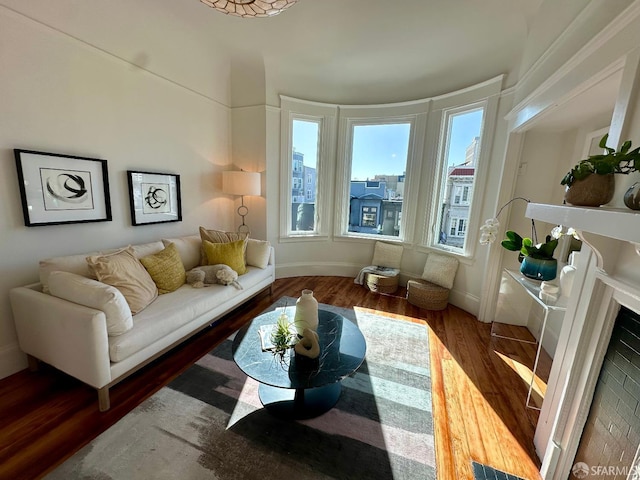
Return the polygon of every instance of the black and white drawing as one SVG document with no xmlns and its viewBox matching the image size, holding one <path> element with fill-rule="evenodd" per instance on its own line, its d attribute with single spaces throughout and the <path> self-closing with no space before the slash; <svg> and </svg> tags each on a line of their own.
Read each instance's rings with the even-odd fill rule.
<svg viewBox="0 0 640 480">
<path fill-rule="evenodd" d="M 147 172 L 127 171 L 129 190 L 132 225 L 139 225 L 181 221 L 180 175 Z"/>
<path fill-rule="evenodd" d="M 25 226 L 56 225 L 60 224 L 111 221 L 111 213 L 107 167 L 106 160 L 26 150 L 16 149 L 14 151 L 22 203 Z"/>
</svg>

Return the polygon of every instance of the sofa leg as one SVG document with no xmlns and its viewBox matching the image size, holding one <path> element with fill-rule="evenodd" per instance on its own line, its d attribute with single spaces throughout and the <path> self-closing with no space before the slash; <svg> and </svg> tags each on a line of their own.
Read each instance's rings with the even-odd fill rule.
<svg viewBox="0 0 640 480">
<path fill-rule="evenodd" d="M 110 403 L 109 388 L 110 387 L 107 386 L 97 389 L 98 395 L 99 411 L 104 412 L 110 409 Z"/>
<path fill-rule="evenodd" d="M 39 360 L 31 355 L 27 354 L 28 366 L 29 371 L 34 372 L 38 371 L 39 367 Z"/>
</svg>

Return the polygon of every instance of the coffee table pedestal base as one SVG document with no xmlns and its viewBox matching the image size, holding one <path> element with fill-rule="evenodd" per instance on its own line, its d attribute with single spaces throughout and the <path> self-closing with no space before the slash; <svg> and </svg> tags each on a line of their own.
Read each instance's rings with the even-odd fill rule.
<svg viewBox="0 0 640 480">
<path fill-rule="evenodd" d="M 341 393 L 341 383 L 338 382 L 321 387 L 306 389 L 292 389 L 278 388 L 263 384 L 259 384 L 259 397 L 263 405 L 270 413 L 281 418 L 288 419 L 304 419 L 313 418 L 323 414 L 330 410 L 337 402 Z"/>
</svg>

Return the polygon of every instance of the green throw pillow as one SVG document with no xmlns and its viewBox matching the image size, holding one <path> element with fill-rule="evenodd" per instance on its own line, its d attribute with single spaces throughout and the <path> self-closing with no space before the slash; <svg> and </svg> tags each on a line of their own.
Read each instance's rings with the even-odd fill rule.
<svg viewBox="0 0 640 480">
<path fill-rule="evenodd" d="M 246 273 L 246 266 L 244 257 L 245 239 L 224 243 L 213 243 L 206 240 L 203 241 L 203 248 L 206 255 L 209 265 L 224 264 L 236 271 L 240 275 Z"/>
<path fill-rule="evenodd" d="M 157 286 L 159 295 L 172 292 L 176 290 L 186 282 L 186 272 L 175 243 L 171 243 L 158 253 L 140 258 L 140 261 L 147 271 Z"/>
</svg>

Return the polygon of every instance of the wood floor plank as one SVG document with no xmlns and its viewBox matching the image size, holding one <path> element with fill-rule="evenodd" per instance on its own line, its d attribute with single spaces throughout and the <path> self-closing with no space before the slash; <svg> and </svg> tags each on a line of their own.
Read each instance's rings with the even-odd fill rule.
<svg viewBox="0 0 640 480">
<path fill-rule="evenodd" d="M 23 371 L 0 381 L 0 479 L 39 479 L 116 422 L 143 401 L 172 380 L 235 331 L 282 296 L 298 297 L 303 288 L 311 288 L 319 302 L 347 308 L 355 307 L 384 313 L 396 319 L 423 324 L 429 328 L 429 336 L 435 445 L 438 480 L 472 479 L 471 460 L 479 461 L 529 480 L 539 480 L 539 463 L 533 445 L 533 436 L 538 415 L 537 411 L 525 408 L 526 384 L 514 367 L 518 361 L 526 369 L 533 365 L 535 345 L 495 339 L 490 332 L 490 325 L 482 324 L 469 314 L 453 306 L 438 312 L 422 310 L 406 302 L 404 287 L 390 295 L 376 294 L 353 282 L 353 278 L 313 276 L 277 279 L 272 295 L 264 294 L 246 303 L 229 314 L 216 327 L 207 329 L 111 389 L 111 409 L 105 413 L 98 412 L 96 391 L 46 365 L 37 373 Z M 551 364 L 551 359 L 543 352 L 537 382 L 543 389 Z M 522 335 L 521 327 L 509 326 L 507 330 Z"/>
</svg>

